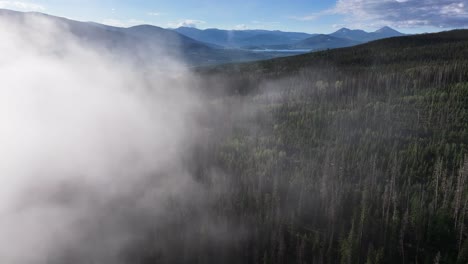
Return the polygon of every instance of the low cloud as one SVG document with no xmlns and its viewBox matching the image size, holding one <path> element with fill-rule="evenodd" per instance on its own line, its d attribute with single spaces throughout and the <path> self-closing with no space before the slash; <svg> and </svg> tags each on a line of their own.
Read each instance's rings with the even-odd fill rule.
<svg viewBox="0 0 468 264">
<path fill-rule="evenodd" d="M 190 169 L 183 160 L 195 142 L 195 131 L 200 131 L 196 122 L 196 113 L 204 104 L 198 98 L 189 72 L 174 58 L 168 58 L 162 66 L 160 61 L 147 70 L 142 64 L 138 69 L 121 59 L 116 59 L 114 53 L 94 49 L 70 33 L 66 24 L 35 14 L 22 15 L 4 13 L 0 18 L 0 73 L 2 80 L 0 91 L 0 181 L 0 263 L 16 264 L 85 263 L 136 263 L 121 260 L 127 249 L 151 230 L 167 230 L 172 220 L 168 201 L 191 202 L 190 209 L 201 205 L 195 198 L 202 194 L 190 173 Z M 160 243 L 150 245 L 164 249 L 164 239 Z"/>
</svg>

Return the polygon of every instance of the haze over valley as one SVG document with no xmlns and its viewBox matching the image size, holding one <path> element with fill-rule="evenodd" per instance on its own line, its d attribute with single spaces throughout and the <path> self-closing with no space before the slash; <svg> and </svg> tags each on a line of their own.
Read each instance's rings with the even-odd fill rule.
<svg viewBox="0 0 468 264">
<path fill-rule="evenodd" d="M 57 264 L 244 263 L 301 264 L 468 263 L 468 28 L 468 12 L 465 2 L 417 0 L 401 1 L 329 0 L 318 3 L 265 1 L 235 3 L 214 1 L 148 2 L 122 0 L 112 1 L 69 1 L 65 4 L 49 0 L 31 1 L 0 1 L 0 229 L 0 264 Z"/>
</svg>

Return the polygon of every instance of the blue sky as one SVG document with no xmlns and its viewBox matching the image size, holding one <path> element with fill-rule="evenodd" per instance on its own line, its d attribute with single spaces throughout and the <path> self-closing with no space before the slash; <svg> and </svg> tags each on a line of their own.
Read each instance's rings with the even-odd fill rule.
<svg viewBox="0 0 468 264">
<path fill-rule="evenodd" d="M 217 0 L 157 0 L 153 1 L 143 0 L 56 0 L 4 1 L 0 0 L 0 8 L 5 8 L 23 11 L 37 11 L 84 21 L 93 21 L 106 24 L 125 27 L 140 24 L 150 24 L 166 28 L 170 27 L 189 26 L 200 28 L 247 29 L 276 29 L 286 31 L 299 31 L 313 33 L 330 33 L 342 27 L 357 28 L 368 30 L 374 30 L 386 25 L 406 33 L 432 32 L 456 28 L 468 28 L 468 0 L 288 0 L 251 0 L 247 1 L 235 0 L 225 1 Z"/>
</svg>

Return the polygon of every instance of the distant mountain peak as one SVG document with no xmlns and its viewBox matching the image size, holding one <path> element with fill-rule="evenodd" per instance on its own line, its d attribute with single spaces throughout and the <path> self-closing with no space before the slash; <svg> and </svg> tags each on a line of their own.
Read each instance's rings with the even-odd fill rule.
<svg viewBox="0 0 468 264">
<path fill-rule="evenodd" d="M 388 26 L 385 26 L 375 31 L 375 33 L 396 33 L 401 34 L 401 33 L 394 29 Z"/>
<path fill-rule="evenodd" d="M 340 29 L 329 35 L 339 36 L 343 37 L 344 35 L 353 34 L 366 34 L 368 33 L 364 31 L 359 29 L 351 29 L 344 27 Z"/>
<path fill-rule="evenodd" d="M 339 28 L 338 32 L 347 32 L 351 31 L 351 29 L 344 27 L 340 29 Z"/>
<path fill-rule="evenodd" d="M 361 31 L 359 30 L 355 30 L 344 27 L 342 28 L 331 34 L 331 35 L 335 34 L 336 35 L 343 35 L 352 34 L 350 33 Z"/>
</svg>

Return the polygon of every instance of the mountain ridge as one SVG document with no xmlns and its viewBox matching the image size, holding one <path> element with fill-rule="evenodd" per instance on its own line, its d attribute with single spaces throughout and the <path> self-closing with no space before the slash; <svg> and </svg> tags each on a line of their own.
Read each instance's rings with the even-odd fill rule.
<svg viewBox="0 0 468 264">
<path fill-rule="evenodd" d="M 391 37 L 402 36 L 406 35 L 388 26 L 385 26 L 372 32 L 368 32 L 360 29 L 350 29 L 345 27 L 338 30 L 328 35 L 336 37 L 344 38 L 357 41 L 363 42 L 367 42 Z"/>
<path fill-rule="evenodd" d="M 92 22 L 84 22 L 37 12 L 22 12 L 5 9 L 0 9 L 0 18 L 4 19 L 6 23 L 19 22 L 27 17 L 42 17 L 61 24 L 81 41 L 87 45 L 108 49 L 116 54 L 124 56 L 139 63 L 143 62 L 150 63 L 168 56 L 179 58 L 185 63 L 191 65 L 203 65 L 236 62 L 261 60 L 321 50 L 339 48 L 352 46 L 378 39 L 405 35 L 389 27 L 383 27 L 373 32 L 343 28 L 331 34 L 311 34 L 300 32 L 289 32 L 277 30 L 250 29 L 246 30 L 224 30 L 215 28 L 202 30 L 188 27 L 182 27 L 175 29 L 167 29 L 160 27 L 146 24 L 129 27 L 118 27 Z"/>
<path fill-rule="evenodd" d="M 199 29 L 191 27 L 180 27 L 172 30 L 202 42 L 215 44 L 230 48 L 235 47 L 249 50 L 265 49 L 263 50 L 274 49 L 302 49 L 315 50 L 345 47 L 385 38 L 406 35 L 387 26 L 372 32 L 368 32 L 363 30 L 357 29 L 342 28 L 330 34 L 313 34 L 297 32 L 288 32 L 276 30 L 261 30 L 257 29 L 237 30 L 226 30 L 214 28 L 206 29 Z M 327 36 L 334 37 L 332 41 L 323 36 Z M 320 39 L 324 40 L 321 42 L 317 41 Z"/>
<path fill-rule="evenodd" d="M 292 44 L 299 41 L 318 34 L 311 34 L 300 32 L 288 32 L 276 30 L 248 29 L 250 30 L 228 30 L 213 28 L 203 30 L 189 27 L 180 27 L 175 29 L 170 29 L 179 33 L 200 41 L 211 43 L 227 47 L 236 48 L 247 46 L 258 45 Z M 277 41 L 272 43 L 271 39 L 281 39 L 281 41 Z"/>
<path fill-rule="evenodd" d="M 0 9 L 0 19 L 5 23 L 23 23 L 25 19 L 37 17 L 44 18 L 62 27 L 76 37 L 82 44 L 96 48 L 104 48 L 119 56 L 122 56 L 137 63 L 152 63 L 168 56 L 179 59 L 180 61 L 189 65 L 205 65 L 239 61 L 246 61 L 268 59 L 276 54 L 264 54 L 241 50 L 228 50 L 209 43 L 204 43 L 174 31 L 151 25 L 141 25 L 125 28 L 106 25 L 94 22 L 84 22 L 37 12 L 22 12 L 5 9 Z"/>
</svg>

